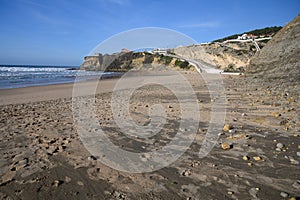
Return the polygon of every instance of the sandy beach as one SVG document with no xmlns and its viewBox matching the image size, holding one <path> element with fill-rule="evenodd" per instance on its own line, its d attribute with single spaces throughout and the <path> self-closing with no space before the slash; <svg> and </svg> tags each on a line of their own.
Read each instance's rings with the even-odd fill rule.
<svg viewBox="0 0 300 200">
<path fill-rule="evenodd" d="M 0 107 L 1 111 L 0 122 L 0 199 L 7 199 L 278 199 L 296 197 L 300 197 L 300 172 L 299 167 L 300 153 L 299 95 L 285 96 L 280 91 L 270 91 L 267 87 L 261 88 L 254 84 L 250 86 L 247 78 L 240 76 L 223 76 L 226 93 L 226 103 L 227 109 L 224 130 L 220 131 L 219 138 L 216 145 L 207 157 L 200 159 L 198 153 L 208 128 L 211 114 L 210 109 L 214 100 L 210 98 L 206 84 L 197 72 L 182 72 L 183 76 L 188 80 L 196 94 L 201 116 L 195 139 L 186 152 L 177 160 L 168 166 L 156 171 L 148 173 L 128 173 L 116 170 L 99 162 L 95 156 L 89 153 L 79 138 L 73 119 L 72 108 L 72 96 L 73 84 L 64 84 L 4 90 L 0 90 Z M 149 121 L 149 110 L 153 104 L 159 103 L 165 108 L 168 121 L 160 134 L 154 137 L 152 145 L 138 136 L 134 141 L 119 130 L 113 118 L 111 104 L 112 90 L 119 79 L 109 79 L 101 81 L 102 86 L 97 88 L 96 97 L 96 113 L 100 126 L 114 144 L 125 150 L 134 152 L 141 151 L 150 151 L 168 144 L 176 131 L 181 112 L 176 97 L 171 91 L 158 85 L 150 85 L 140 88 L 131 99 L 130 106 L 132 117 L 138 125 L 147 125 Z M 95 83 L 91 81 L 80 83 L 83 88 Z M 168 74 L 161 74 L 161 78 L 166 78 Z"/>
</svg>

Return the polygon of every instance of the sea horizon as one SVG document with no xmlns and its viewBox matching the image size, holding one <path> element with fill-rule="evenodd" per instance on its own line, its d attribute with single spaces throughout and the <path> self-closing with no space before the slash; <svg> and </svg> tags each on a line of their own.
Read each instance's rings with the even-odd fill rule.
<svg viewBox="0 0 300 200">
<path fill-rule="evenodd" d="M 76 78 L 80 76 L 80 80 L 82 81 L 90 79 L 94 79 L 102 75 L 109 76 L 113 76 L 117 73 L 112 72 L 92 71 L 79 70 L 79 66 L 68 66 L 60 65 L 62 66 L 52 65 L 54 66 L 48 65 L 13 65 L 0 65 L 0 89 L 8 89 L 28 87 L 35 86 L 39 86 L 59 84 L 70 83 L 75 82 Z"/>
</svg>

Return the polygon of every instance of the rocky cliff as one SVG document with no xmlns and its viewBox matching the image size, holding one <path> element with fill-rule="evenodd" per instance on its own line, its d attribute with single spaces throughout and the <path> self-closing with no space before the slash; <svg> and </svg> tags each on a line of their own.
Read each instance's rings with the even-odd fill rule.
<svg viewBox="0 0 300 200">
<path fill-rule="evenodd" d="M 253 57 L 256 51 L 256 49 L 252 42 L 237 42 L 225 43 L 227 44 L 217 42 L 215 43 L 205 44 L 189 46 L 185 47 L 180 47 L 173 50 L 175 54 L 179 55 L 186 58 L 197 60 L 201 60 L 210 65 L 223 70 L 241 71 L 249 64 L 251 57 Z M 268 40 L 264 41 L 258 42 L 259 45 L 262 49 L 264 47 L 267 41 Z"/>
<path fill-rule="evenodd" d="M 183 69 L 184 70 L 192 69 L 188 62 L 183 61 L 179 59 L 168 56 L 157 54 L 153 54 L 145 52 L 128 52 L 126 53 L 119 53 L 110 55 L 106 54 L 104 55 L 100 54 L 96 54 L 93 56 L 86 56 L 83 63 L 79 68 L 84 70 L 99 71 L 105 71 L 124 72 L 133 69 L 151 69 L 155 68 L 156 70 L 168 66 L 179 70 Z"/>
<path fill-rule="evenodd" d="M 251 59 L 250 65 L 247 69 L 248 74 L 253 76 L 260 80 L 274 84 L 280 85 L 283 84 L 291 84 L 297 86 L 300 82 L 300 14 L 296 18 L 279 31 L 267 45 Z"/>
</svg>

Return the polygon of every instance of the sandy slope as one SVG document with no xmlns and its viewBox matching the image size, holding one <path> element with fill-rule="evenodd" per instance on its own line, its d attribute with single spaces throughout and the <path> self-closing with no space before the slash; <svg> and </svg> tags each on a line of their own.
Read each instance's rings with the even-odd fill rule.
<svg viewBox="0 0 300 200">
<path fill-rule="evenodd" d="M 201 144 L 209 126 L 211 101 L 206 86 L 197 72 L 183 74 L 190 82 L 197 95 L 201 116 L 196 138 L 190 147 L 176 162 L 155 172 L 134 174 L 115 170 L 97 161 L 85 148 L 79 138 L 73 120 L 70 98 L 56 98 L 69 96 L 71 85 L 39 87 L 44 93 L 43 97 L 38 97 L 37 88 L 15 90 L 24 93 L 22 101 L 45 100 L 19 104 L 0 106 L 1 111 L 0 120 L 0 199 L 165 199 L 279 199 L 286 195 L 290 197 L 299 197 L 300 178 L 299 163 L 300 142 L 299 131 L 299 100 L 298 96 L 286 97 L 255 84 L 250 86 L 248 80 L 241 77 L 227 77 L 225 81 L 227 100 L 227 110 L 226 123 L 233 127 L 231 133 L 220 130 L 220 136 L 218 143 L 207 157 L 200 159 L 198 155 Z M 178 122 L 181 112 L 175 96 L 168 89 L 154 85 L 150 85 L 138 90 L 131 99 L 130 110 L 133 118 L 139 125 L 147 125 L 149 121 L 149 110 L 155 103 L 161 103 L 167 111 L 168 121 L 161 133 L 154 137 L 152 144 L 141 138 L 130 138 L 124 133 L 118 129 L 112 117 L 111 108 L 111 92 L 100 93 L 96 99 L 96 110 L 97 118 L 106 134 L 115 144 L 128 151 L 151 151 L 168 144 L 178 129 Z M 1 99 L 12 98 L 14 94 L 12 90 L 1 94 Z M 229 150 L 222 149 L 220 144 L 227 143 L 231 145 Z M 28 90 L 34 92 L 35 98 L 29 97 Z M 107 85 L 111 84 L 116 80 L 107 80 Z M 59 96 L 54 97 L 53 93 Z"/>
</svg>

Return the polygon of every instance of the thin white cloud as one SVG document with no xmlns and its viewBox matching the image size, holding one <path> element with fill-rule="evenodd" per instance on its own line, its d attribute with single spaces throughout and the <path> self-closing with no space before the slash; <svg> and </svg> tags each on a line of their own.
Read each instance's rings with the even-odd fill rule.
<svg viewBox="0 0 300 200">
<path fill-rule="evenodd" d="M 203 23 L 198 23 L 188 24 L 180 25 L 177 27 L 182 28 L 214 28 L 218 26 L 218 23 L 216 22 L 207 22 Z"/>
<path fill-rule="evenodd" d="M 109 2 L 121 5 L 124 5 L 129 3 L 129 0 L 108 0 Z"/>
</svg>

